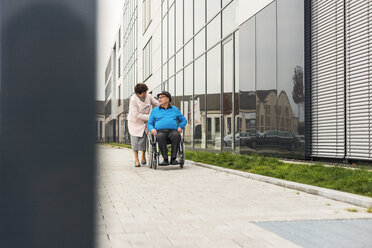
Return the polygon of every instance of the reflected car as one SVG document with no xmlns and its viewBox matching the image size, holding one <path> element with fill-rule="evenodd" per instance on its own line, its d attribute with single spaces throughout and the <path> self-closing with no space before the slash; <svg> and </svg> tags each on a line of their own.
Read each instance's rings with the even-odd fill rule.
<svg viewBox="0 0 372 248">
<path fill-rule="evenodd" d="M 261 137 L 257 139 L 257 146 L 260 147 L 274 147 L 282 149 L 293 150 L 297 149 L 298 146 L 299 148 L 300 141 L 291 133 L 287 131 L 269 130 L 263 133 Z"/>
<path fill-rule="evenodd" d="M 255 131 L 251 131 L 249 132 L 236 133 L 235 136 L 235 142 L 236 146 L 247 146 L 253 148 L 257 147 L 256 146 L 256 138 L 260 136 L 260 133 Z M 223 139 L 224 145 L 224 147 L 231 147 L 232 145 L 232 134 L 228 134 L 230 135 L 226 135 Z M 216 136 L 215 141 L 215 145 L 218 146 L 220 145 L 221 141 L 220 136 Z"/>
<path fill-rule="evenodd" d="M 224 141 L 224 147 L 231 147 L 232 145 L 232 134 L 228 134 L 230 135 L 226 135 L 223 139 Z M 220 136 L 216 136 L 215 140 L 215 144 L 216 146 L 220 146 L 221 140 Z M 239 142 L 240 135 L 238 134 L 240 133 L 236 133 L 235 136 L 235 141 L 236 143 Z"/>
</svg>

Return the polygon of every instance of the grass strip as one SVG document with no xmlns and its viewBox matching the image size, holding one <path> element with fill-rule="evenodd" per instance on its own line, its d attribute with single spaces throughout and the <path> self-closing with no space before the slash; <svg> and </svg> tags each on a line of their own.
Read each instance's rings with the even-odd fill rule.
<svg viewBox="0 0 372 248">
<path fill-rule="evenodd" d="M 365 196 L 372 197 L 372 172 L 363 168 L 359 169 L 350 169 L 339 167 L 327 167 L 321 164 L 315 164 L 311 165 L 305 164 L 294 164 L 282 162 L 277 158 L 260 156 L 255 154 L 253 155 L 241 155 L 229 153 L 215 153 L 199 151 L 186 151 L 186 159 L 194 161 L 247 172 L 267 176 L 286 180 L 315 186 L 342 191 Z"/>
</svg>

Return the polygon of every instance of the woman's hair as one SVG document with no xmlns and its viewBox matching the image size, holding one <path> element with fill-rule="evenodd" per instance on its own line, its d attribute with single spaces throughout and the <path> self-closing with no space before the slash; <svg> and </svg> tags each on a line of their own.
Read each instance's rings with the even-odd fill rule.
<svg viewBox="0 0 372 248">
<path fill-rule="evenodd" d="M 148 88 L 146 84 L 142 83 L 138 83 L 135 87 L 134 90 L 136 94 L 142 94 L 143 92 L 147 92 L 148 90 Z"/>
</svg>

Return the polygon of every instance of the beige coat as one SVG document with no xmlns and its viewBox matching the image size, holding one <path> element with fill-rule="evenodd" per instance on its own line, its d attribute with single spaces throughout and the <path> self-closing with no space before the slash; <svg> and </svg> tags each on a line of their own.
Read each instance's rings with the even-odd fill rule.
<svg viewBox="0 0 372 248">
<path fill-rule="evenodd" d="M 149 118 L 151 109 L 151 105 L 152 107 L 156 107 L 160 104 L 159 103 L 152 95 L 148 94 L 144 102 L 143 103 L 137 95 L 138 94 L 135 94 L 131 97 L 129 107 L 128 123 L 128 127 L 130 135 L 138 137 L 142 137 L 144 132 L 146 129 L 147 122 Z"/>
</svg>

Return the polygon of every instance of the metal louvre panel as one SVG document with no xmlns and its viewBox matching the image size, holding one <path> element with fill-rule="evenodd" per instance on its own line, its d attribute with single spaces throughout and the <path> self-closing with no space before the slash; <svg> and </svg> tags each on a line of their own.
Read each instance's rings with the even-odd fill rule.
<svg viewBox="0 0 372 248">
<path fill-rule="evenodd" d="M 311 49 L 312 53 L 312 96 L 311 100 L 312 112 L 312 146 L 311 157 L 344 158 L 345 154 L 344 104 L 344 6 L 343 1 L 312 0 L 312 45 Z"/>
<path fill-rule="evenodd" d="M 369 28 L 372 24 L 372 4 L 370 0 L 346 0 L 346 31 L 347 53 L 346 61 L 347 65 L 346 76 L 346 100 L 347 122 L 347 158 L 352 159 L 372 160 L 371 144 L 372 138 L 372 88 L 371 75 L 372 69 L 371 65 L 372 59 L 372 33 Z"/>
</svg>

